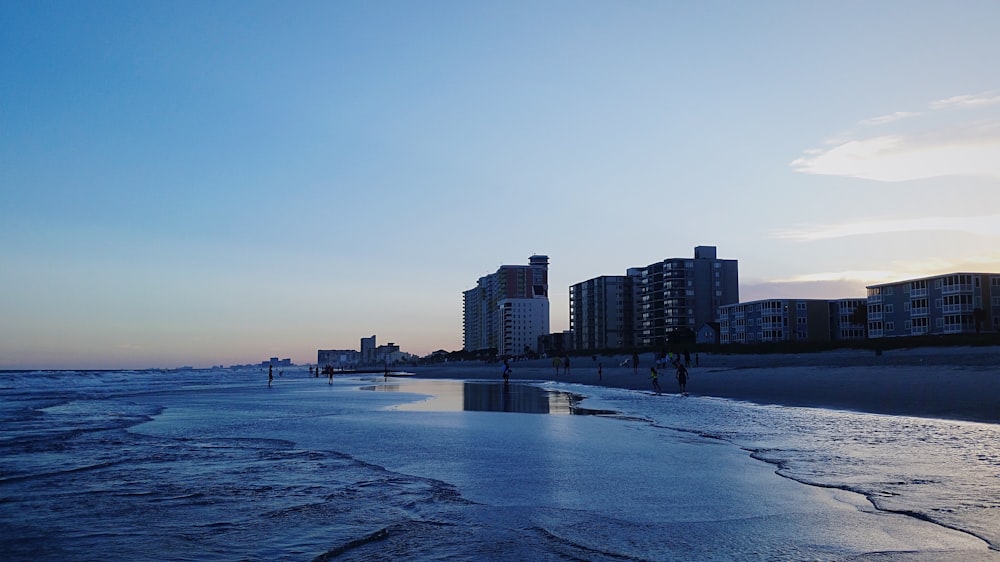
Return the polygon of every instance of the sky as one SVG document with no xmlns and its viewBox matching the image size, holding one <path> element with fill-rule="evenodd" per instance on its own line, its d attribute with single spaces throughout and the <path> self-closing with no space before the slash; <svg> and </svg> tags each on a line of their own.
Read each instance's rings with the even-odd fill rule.
<svg viewBox="0 0 1000 562">
<path fill-rule="evenodd" d="M 359 349 L 360 338 L 373 335 L 414 355 L 462 348 L 462 293 L 502 265 L 526 264 L 532 254 L 548 254 L 552 331 L 568 330 L 568 287 L 583 280 L 694 253 L 695 245 L 717 246 L 719 258 L 739 260 L 740 299 L 863 297 L 866 285 L 942 273 L 1000 272 L 1000 2 L 990 1 L 520 1 L 84 1 L 0 0 L 0 369 L 201 367 L 259 362 L 273 356 L 314 363 L 317 349 Z"/>
</svg>

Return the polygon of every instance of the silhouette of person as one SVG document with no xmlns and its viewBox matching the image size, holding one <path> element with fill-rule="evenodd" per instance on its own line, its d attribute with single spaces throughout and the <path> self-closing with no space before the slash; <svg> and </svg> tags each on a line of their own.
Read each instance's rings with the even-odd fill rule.
<svg viewBox="0 0 1000 562">
<path fill-rule="evenodd" d="M 273 366 L 269 365 L 268 374 L 268 387 L 271 387 L 272 382 L 274 377 L 273 376 Z"/>
<path fill-rule="evenodd" d="M 637 352 L 633 352 L 632 357 L 632 363 L 634 374 L 637 374 L 639 359 Z"/>
<path fill-rule="evenodd" d="M 557 375 L 558 375 L 560 370 L 561 364 L 561 359 L 557 356 L 553 358 L 553 364 L 556 374 Z"/>
<path fill-rule="evenodd" d="M 686 394 L 686 383 L 689 376 L 689 373 L 686 367 L 682 364 L 678 363 L 676 370 L 676 376 L 679 386 L 680 393 Z"/>
<path fill-rule="evenodd" d="M 329 380 L 328 384 L 332 385 L 333 378 L 334 374 L 334 368 L 331 366 L 327 366 L 326 369 L 328 372 Z"/>
<path fill-rule="evenodd" d="M 686 348 L 684 351 L 684 362 L 686 367 L 690 367 L 691 365 L 691 357 L 689 352 Z"/>
<path fill-rule="evenodd" d="M 509 363 L 509 359 L 504 359 L 504 368 L 503 373 L 504 383 L 507 384 L 509 383 L 509 378 L 512 370 Z"/>
<path fill-rule="evenodd" d="M 602 380 L 602 363 L 598 363 L 598 373 L 599 381 Z"/>
<path fill-rule="evenodd" d="M 564 374 L 569 374 L 570 364 L 570 360 L 568 355 L 566 356 L 565 356 L 563 360 L 563 364 Z"/>
<path fill-rule="evenodd" d="M 662 391 L 662 390 L 658 381 L 658 374 L 655 366 L 651 366 L 650 373 L 650 377 L 652 381 L 652 385 L 658 396 Z"/>
</svg>

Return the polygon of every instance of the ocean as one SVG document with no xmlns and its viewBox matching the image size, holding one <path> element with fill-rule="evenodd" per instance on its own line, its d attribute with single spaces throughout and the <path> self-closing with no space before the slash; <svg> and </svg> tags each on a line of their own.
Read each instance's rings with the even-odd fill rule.
<svg viewBox="0 0 1000 562">
<path fill-rule="evenodd" d="M 268 389 L 266 371 L 218 370 L 0 372 L 0 560 L 821 560 L 1000 560 L 1000 425 L 762 405 L 694 396 L 685 397 L 542 381 L 505 386 L 496 381 L 425 380 L 413 377 L 337 376 L 331 384 L 300 369 L 285 369 Z"/>
</svg>

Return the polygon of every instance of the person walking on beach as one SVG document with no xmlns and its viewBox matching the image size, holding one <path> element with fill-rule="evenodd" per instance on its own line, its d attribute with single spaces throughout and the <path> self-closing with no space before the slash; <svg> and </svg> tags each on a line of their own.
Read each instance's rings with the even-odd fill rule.
<svg viewBox="0 0 1000 562">
<path fill-rule="evenodd" d="M 691 366 L 691 358 L 690 353 L 688 349 L 684 349 L 684 360 L 686 368 Z"/>
<path fill-rule="evenodd" d="M 555 371 L 556 375 L 558 375 L 560 370 L 561 364 L 561 360 L 558 356 L 554 356 L 556 357 L 553 357 L 553 364 Z"/>
<path fill-rule="evenodd" d="M 639 359 L 637 352 L 634 351 L 632 355 L 632 364 L 634 372 L 634 374 L 637 374 Z"/>
<path fill-rule="evenodd" d="M 504 358 L 504 367 L 503 374 L 504 384 L 508 384 L 510 375 L 512 370 L 509 363 L 509 359 Z"/>
<path fill-rule="evenodd" d="M 676 370 L 676 377 L 679 385 L 679 389 L 681 394 L 686 395 L 686 383 L 689 376 L 689 373 L 684 364 L 678 363 Z"/>
<path fill-rule="evenodd" d="M 328 372 L 329 380 L 328 384 L 332 385 L 334 370 L 332 366 L 328 365 L 326 368 Z"/>
<path fill-rule="evenodd" d="M 655 366 L 651 366 L 650 373 L 650 377 L 652 381 L 652 385 L 657 395 L 661 394 L 662 390 L 658 381 L 658 374 Z"/>
<path fill-rule="evenodd" d="M 270 388 L 273 381 L 273 366 L 269 365 L 268 374 L 268 387 Z"/>
<path fill-rule="evenodd" d="M 598 373 L 599 381 L 602 380 L 602 363 L 599 362 L 598 365 Z"/>
<path fill-rule="evenodd" d="M 569 375 L 570 363 L 570 359 L 568 355 L 566 355 L 563 360 L 563 364 L 564 374 Z"/>
</svg>

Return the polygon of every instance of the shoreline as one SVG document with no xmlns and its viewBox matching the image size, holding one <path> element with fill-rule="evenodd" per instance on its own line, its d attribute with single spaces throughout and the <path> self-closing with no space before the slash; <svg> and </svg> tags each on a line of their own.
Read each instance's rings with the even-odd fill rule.
<svg viewBox="0 0 1000 562">
<path fill-rule="evenodd" d="M 764 404 L 824 408 L 881 414 L 945 419 L 1000 424 L 1000 348 L 956 348 L 921 348 L 886 351 L 880 357 L 869 351 L 846 350 L 801 354 L 773 354 L 747 355 L 699 354 L 697 367 L 693 354 L 687 390 L 690 395 L 716 397 Z M 571 357 L 570 374 L 556 373 L 551 358 L 511 362 L 511 380 L 541 380 L 647 391 L 651 389 L 649 374 L 654 355 L 641 353 L 637 373 L 630 367 L 619 366 L 628 356 Z M 503 363 L 462 362 L 407 368 L 406 372 L 422 378 L 502 380 Z M 677 392 L 673 367 L 657 369 L 665 395 Z M 603 368 L 598 379 L 598 362 Z"/>
</svg>

